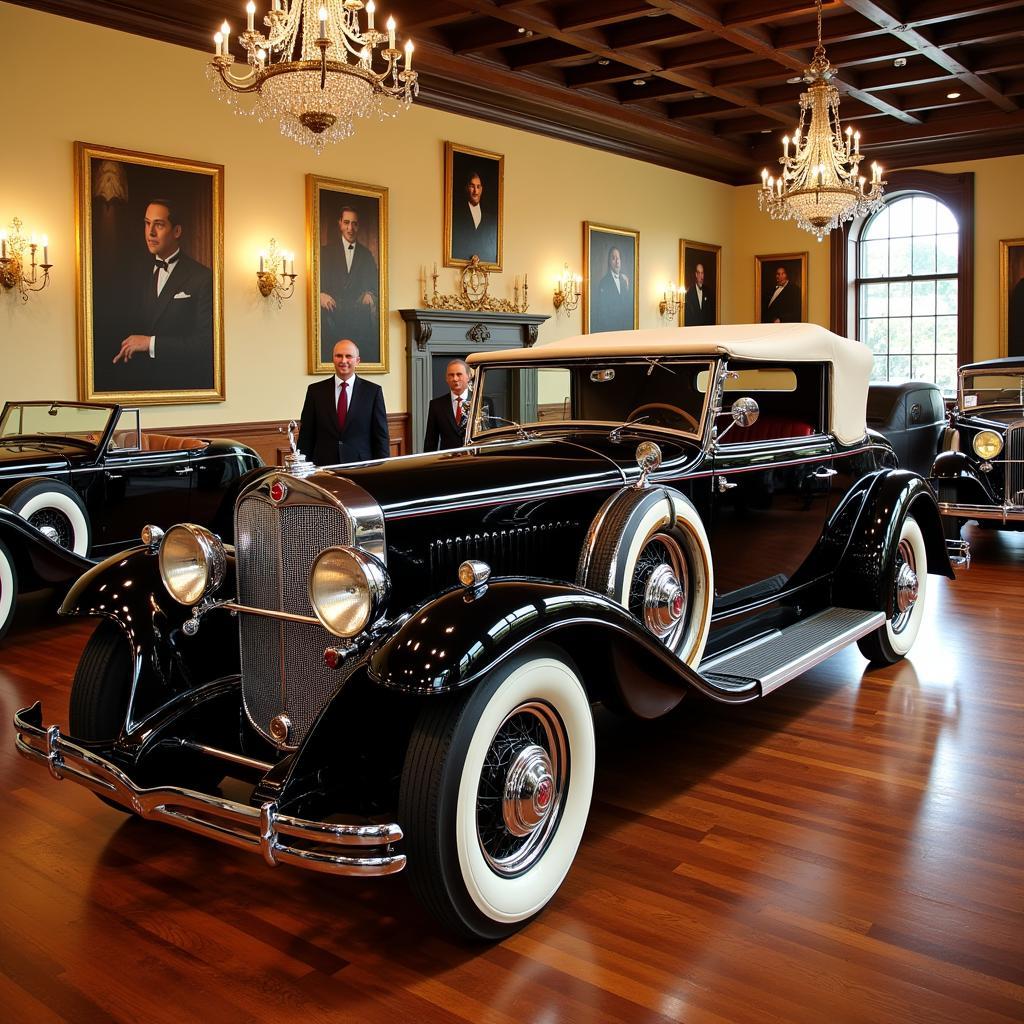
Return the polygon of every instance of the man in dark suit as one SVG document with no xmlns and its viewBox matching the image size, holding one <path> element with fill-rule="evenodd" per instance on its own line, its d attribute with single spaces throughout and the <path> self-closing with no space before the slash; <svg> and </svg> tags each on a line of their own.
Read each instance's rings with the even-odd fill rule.
<svg viewBox="0 0 1024 1024">
<path fill-rule="evenodd" d="M 634 329 L 634 303 L 631 283 L 627 275 L 622 272 L 622 262 L 621 251 L 616 245 L 609 249 L 607 259 L 607 272 L 598 282 L 590 321 L 590 332 L 629 330 Z"/>
<path fill-rule="evenodd" d="M 469 396 L 469 377 L 467 364 L 462 359 L 453 359 L 446 366 L 446 381 L 449 389 L 447 393 L 433 399 L 429 402 L 423 452 L 463 447 L 466 429 L 466 406 Z"/>
<path fill-rule="evenodd" d="M 775 289 L 763 297 L 761 323 L 797 323 L 802 321 L 802 308 L 800 287 L 789 280 L 786 268 L 780 264 L 775 271 Z"/>
<path fill-rule="evenodd" d="M 213 317 L 213 287 L 211 270 L 181 251 L 182 226 L 172 201 L 154 198 L 147 206 L 145 217 L 145 241 L 153 260 L 147 263 L 136 286 L 126 290 L 135 300 L 134 309 L 129 299 L 129 329 L 134 332 L 124 338 L 112 362 L 119 370 L 101 374 L 103 381 L 110 382 L 110 390 L 136 390 L 209 389 L 214 386 Z"/>
<path fill-rule="evenodd" d="M 321 247 L 320 261 L 321 356 L 324 361 L 328 360 L 336 342 L 347 338 L 372 352 L 380 343 L 379 296 L 379 273 L 377 264 L 370 250 L 358 241 L 359 217 L 355 209 L 345 206 L 339 216 L 340 244 L 333 242 Z"/>
<path fill-rule="evenodd" d="M 713 325 L 715 321 L 715 306 L 714 297 L 710 289 L 705 286 L 705 273 L 703 265 L 699 263 L 695 265 L 693 286 L 686 292 L 684 303 L 684 326 L 691 326 Z"/>
<path fill-rule="evenodd" d="M 298 448 L 312 463 L 319 466 L 386 458 L 390 452 L 388 427 L 383 393 L 380 386 L 355 376 L 355 369 L 360 361 L 359 349 L 350 339 L 341 339 L 333 348 L 334 376 L 308 386 L 300 421 Z"/>
<path fill-rule="evenodd" d="M 452 221 L 452 255 L 453 259 L 468 260 L 477 254 L 483 264 L 497 264 L 497 219 L 489 204 L 483 202 L 484 188 L 480 174 L 475 170 L 470 172 L 465 183 L 465 201 L 457 199 L 453 202 Z"/>
</svg>

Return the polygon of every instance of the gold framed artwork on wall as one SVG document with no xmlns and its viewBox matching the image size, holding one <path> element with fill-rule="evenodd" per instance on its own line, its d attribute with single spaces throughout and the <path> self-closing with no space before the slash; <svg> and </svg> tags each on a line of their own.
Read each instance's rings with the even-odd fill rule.
<svg viewBox="0 0 1024 1024">
<path fill-rule="evenodd" d="M 808 252 L 755 255 L 755 309 L 761 323 L 807 322 L 808 305 L 807 278 Z"/>
<path fill-rule="evenodd" d="M 721 322 L 721 245 L 681 239 L 679 257 L 679 279 L 686 293 L 680 309 L 680 323 L 685 326 L 715 325 Z"/>
<path fill-rule="evenodd" d="M 583 333 L 595 333 L 636 329 L 638 322 L 637 282 L 639 262 L 639 231 L 588 222 L 583 225 L 583 254 L 585 289 L 583 308 Z"/>
<path fill-rule="evenodd" d="M 1000 342 L 999 355 L 1004 356 L 1024 357 L 1024 238 L 1000 240 L 1000 280 L 999 289 Z"/>
<path fill-rule="evenodd" d="M 480 264 L 490 271 L 501 271 L 503 262 L 503 215 L 504 155 L 445 141 L 444 162 L 444 243 L 443 262 L 445 266 L 461 267 L 468 265 L 474 255 L 479 257 Z"/>
</svg>

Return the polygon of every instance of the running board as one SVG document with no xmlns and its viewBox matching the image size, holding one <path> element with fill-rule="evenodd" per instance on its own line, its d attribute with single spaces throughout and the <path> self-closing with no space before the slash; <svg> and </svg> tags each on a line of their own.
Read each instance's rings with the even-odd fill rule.
<svg viewBox="0 0 1024 1024">
<path fill-rule="evenodd" d="M 885 613 L 832 607 L 780 630 L 775 630 L 737 649 L 731 650 L 701 663 L 699 672 L 714 688 L 732 691 L 758 684 L 763 696 L 826 659 L 844 647 L 882 626 L 886 622 Z"/>
</svg>

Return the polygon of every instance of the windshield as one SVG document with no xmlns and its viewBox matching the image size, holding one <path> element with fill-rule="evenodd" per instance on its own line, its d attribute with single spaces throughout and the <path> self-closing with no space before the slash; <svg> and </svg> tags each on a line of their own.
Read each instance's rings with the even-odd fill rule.
<svg viewBox="0 0 1024 1024">
<path fill-rule="evenodd" d="M 640 359 L 600 363 L 592 360 L 573 364 L 485 365 L 478 367 L 476 389 L 483 398 L 477 404 L 471 435 L 477 439 L 491 431 L 507 430 L 516 425 L 532 427 L 582 423 L 616 426 L 627 422 L 699 436 L 708 397 L 698 384 L 712 366 L 709 361 L 671 361 L 664 359 Z"/>
<path fill-rule="evenodd" d="M 986 371 L 973 373 L 967 371 L 962 375 L 961 396 L 961 409 L 968 410 L 998 406 L 1024 406 L 1024 370 L 1016 369 L 999 372 Z"/>
<path fill-rule="evenodd" d="M 5 407 L 0 424 L 0 437 L 15 437 L 19 435 L 45 435 L 72 439 L 94 444 L 100 441 L 112 414 L 111 407 L 86 406 L 55 403 L 10 403 Z"/>
</svg>

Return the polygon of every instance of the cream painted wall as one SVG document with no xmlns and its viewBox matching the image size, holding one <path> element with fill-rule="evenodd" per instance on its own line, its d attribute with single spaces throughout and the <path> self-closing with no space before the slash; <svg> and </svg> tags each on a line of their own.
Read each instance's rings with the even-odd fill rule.
<svg viewBox="0 0 1024 1024">
<path fill-rule="evenodd" d="M 513 275 L 529 274 L 532 310 L 554 314 L 550 301 L 553 280 L 565 261 L 581 273 L 583 219 L 640 230 L 640 327 L 658 326 L 657 302 L 665 281 L 676 278 L 679 237 L 722 243 L 727 258 L 732 247 L 733 189 L 701 178 L 416 105 L 393 122 L 360 124 L 354 137 L 320 155 L 278 136 L 276 126 L 240 118 L 213 97 L 203 71 L 207 58 L 195 51 L 0 3 L 0 35 L 5 40 L 6 73 L 21 89 L 4 118 L 5 157 L 0 163 L 0 224 L 18 215 L 30 229 L 49 235 L 53 275 L 50 287 L 23 305 L 12 292 L 0 296 L 0 398 L 72 398 L 76 392 L 73 146 L 74 140 L 225 164 L 225 320 L 227 401 L 213 405 L 155 407 L 145 419 L 160 425 L 268 420 L 296 414 L 310 378 L 306 372 L 306 304 L 299 294 L 280 308 L 257 294 L 254 273 L 259 251 L 272 236 L 301 255 L 305 244 L 305 174 L 312 173 L 390 188 L 390 304 L 393 310 L 417 305 L 419 267 L 441 261 L 443 144 L 446 139 L 506 154 L 504 274 L 492 276 L 492 294 L 511 297 Z M 404 325 L 398 313 L 390 313 L 390 373 L 381 380 L 390 412 L 407 409 Z M 542 342 L 580 333 L 580 312 L 551 318 L 541 330 Z M 723 319 L 732 319 L 736 285 L 724 273 Z M 439 289 L 455 290 L 455 271 L 440 268 Z M 298 288 L 305 289 L 306 277 L 300 257 Z M 41 54 L 60 55 L 42 63 Z"/>
</svg>

